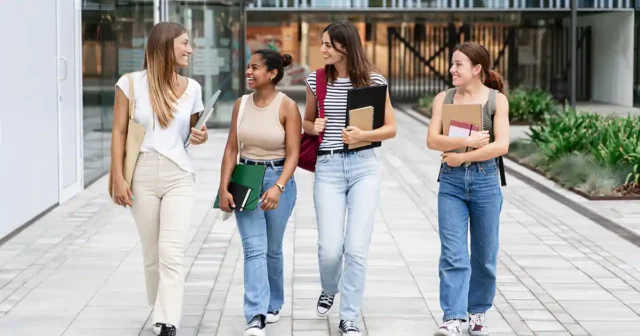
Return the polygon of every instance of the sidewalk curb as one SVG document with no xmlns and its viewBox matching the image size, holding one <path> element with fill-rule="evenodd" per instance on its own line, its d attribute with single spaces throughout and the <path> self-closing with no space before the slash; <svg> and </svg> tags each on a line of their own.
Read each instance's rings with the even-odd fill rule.
<svg viewBox="0 0 640 336">
<path fill-rule="evenodd" d="M 595 223 L 616 234 L 622 238 L 635 245 L 640 247 L 640 235 L 629 229 L 577 202 L 557 191 L 547 186 L 536 179 L 542 179 L 547 180 L 542 177 L 530 177 L 519 171 L 520 165 L 514 161 L 504 158 L 505 166 L 505 172 L 558 202 L 566 206 L 576 212 L 586 217 Z M 415 120 L 425 125 L 429 125 L 430 119 L 414 111 L 410 108 L 404 106 L 395 108 Z"/>
</svg>

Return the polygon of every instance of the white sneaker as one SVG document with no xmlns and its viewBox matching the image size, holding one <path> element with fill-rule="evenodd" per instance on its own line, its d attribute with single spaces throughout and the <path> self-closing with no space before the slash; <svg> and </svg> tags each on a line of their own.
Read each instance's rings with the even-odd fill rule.
<svg viewBox="0 0 640 336">
<path fill-rule="evenodd" d="M 156 323 L 153 327 L 154 334 L 156 335 L 160 335 L 162 328 L 162 323 Z"/>
<path fill-rule="evenodd" d="M 278 322 L 280 319 L 280 312 L 278 311 L 274 312 L 269 312 L 267 313 L 266 322 L 269 324 Z"/>
<path fill-rule="evenodd" d="M 244 336 L 265 336 L 266 322 L 266 318 L 262 315 L 256 315 L 247 325 L 247 327 L 243 335 Z"/>
<path fill-rule="evenodd" d="M 485 313 L 479 314 L 469 314 L 469 334 L 472 336 L 489 336 L 489 331 L 485 321 Z"/>
<path fill-rule="evenodd" d="M 450 320 L 446 321 L 440 326 L 438 330 L 435 331 L 434 336 L 461 336 L 461 324 L 460 320 L 454 319 L 456 320 Z"/>
</svg>

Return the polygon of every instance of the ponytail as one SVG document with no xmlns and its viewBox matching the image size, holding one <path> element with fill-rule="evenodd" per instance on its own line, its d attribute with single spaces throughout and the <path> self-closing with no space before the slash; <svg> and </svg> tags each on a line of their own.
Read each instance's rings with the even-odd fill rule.
<svg viewBox="0 0 640 336">
<path fill-rule="evenodd" d="M 501 93 L 506 95 L 507 87 L 507 85 L 502 76 L 497 72 L 493 70 L 489 70 L 485 72 L 485 77 L 484 84 L 488 87 L 496 90 L 500 92 Z"/>
</svg>

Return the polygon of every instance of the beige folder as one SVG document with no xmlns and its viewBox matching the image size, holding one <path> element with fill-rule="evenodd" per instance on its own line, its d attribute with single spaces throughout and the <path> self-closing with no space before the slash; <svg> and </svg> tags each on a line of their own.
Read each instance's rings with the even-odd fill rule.
<svg viewBox="0 0 640 336">
<path fill-rule="evenodd" d="M 373 112 L 374 110 L 372 106 L 365 107 L 349 110 L 349 125 L 354 126 L 358 128 L 363 131 L 371 131 L 373 128 Z M 365 146 L 371 145 L 371 141 L 361 141 L 356 143 L 349 145 L 349 149 L 354 149 Z"/>
<path fill-rule="evenodd" d="M 449 128 L 452 120 L 468 123 L 475 125 L 477 125 L 479 130 L 483 130 L 483 115 L 482 105 L 478 104 L 443 104 L 442 113 L 442 135 L 449 135 Z"/>
</svg>

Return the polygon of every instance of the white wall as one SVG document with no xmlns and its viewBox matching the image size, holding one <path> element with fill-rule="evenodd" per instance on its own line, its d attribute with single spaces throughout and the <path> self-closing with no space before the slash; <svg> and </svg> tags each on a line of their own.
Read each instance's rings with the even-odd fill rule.
<svg viewBox="0 0 640 336">
<path fill-rule="evenodd" d="M 0 31 L 4 32 L 2 53 L 0 51 L 0 62 L 3 68 L 0 80 L 0 237 L 4 236 L 58 202 L 58 129 L 56 43 L 56 0 L 30 0 L 28 1 L 0 1 Z"/>
<path fill-rule="evenodd" d="M 634 11 L 628 12 L 612 12 L 579 17 L 579 25 L 590 25 L 592 29 L 592 71 L 591 75 L 592 87 L 592 101 L 613 104 L 629 107 L 633 106 L 633 84 L 634 62 L 633 58 L 634 34 Z"/>
</svg>

